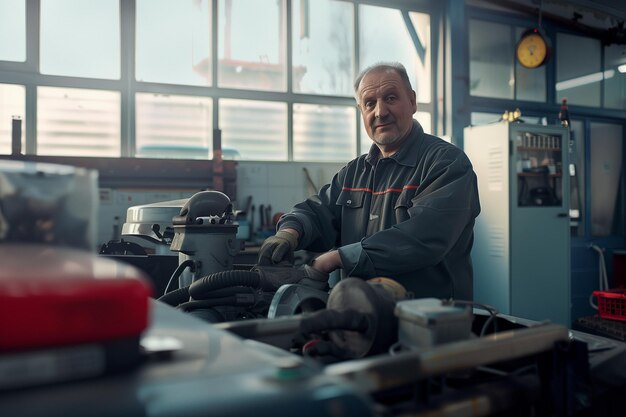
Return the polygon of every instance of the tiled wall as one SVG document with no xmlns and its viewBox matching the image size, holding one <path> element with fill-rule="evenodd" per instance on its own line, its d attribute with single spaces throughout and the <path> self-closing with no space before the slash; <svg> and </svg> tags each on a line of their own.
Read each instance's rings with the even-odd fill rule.
<svg viewBox="0 0 626 417">
<path fill-rule="evenodd" d="M 239 162 L 237 169 L 237 198 L 242 206 L 250 195 L 253 203 L 257 209 L 262 204 L 266 206 L 271 204 L 273 213 L 287 211 L 295 204 L 302 201 L 309 196 L 315 193 L 324 184 L 329 182 L 333 175 L 344 165 L 340 163 L 333 164 L 327 163 L 267 162 L 245 162 Z M 307 169 L 313 182 L 317 188 L 316 190 L 309 186 L 303 168 Z"/>
</svg>

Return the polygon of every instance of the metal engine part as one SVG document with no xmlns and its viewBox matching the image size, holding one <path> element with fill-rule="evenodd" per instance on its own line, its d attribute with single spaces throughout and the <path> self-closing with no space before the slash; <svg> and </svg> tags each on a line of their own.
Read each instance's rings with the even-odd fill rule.
<svg viewBox="0 0 626 417">
<path fill-rule="evenodd" d="M 328 298 L 326 309 L 314 313 L 303 318 L 300 327 L 301 332 L 305 337 L 318 334 L 326 334 L 326 340 L 314 339 L 315 345 L 314 349 L 307 352 L 311 355 L 329 355 L 345 359 L 352 359 L 381 353 L 387 351 L 389 347 L 397 341 L 398 333 L 398 321 L 394 313 L 394 309 L 397 302 L 406 296 L 406 292 L 401 285 L 391 279 L 379 278 L 368 281 L 356 278 L 346 278 L 338 283 L 332 290 Z"/>
<path fill-rule="evenodd" d="M 193 267 L 182 272 L 179 278 L 179 288 L 188 286 L 197 279 L 218 272 L 232 270 L 235 255 L 241 250 L 241 244 L 236 238 L 238 225 L 233 221 L 232 205 L 227 195 L 217 191 L 203 191 L 195 194 L 185 202 L 178 215 L 173 217 L 174 236 L 170 246 L 171 250 L 179 253 L 179 266 L 188 261 L 193 262 Z"/>
<path fill-rule="evenodd" d="M 134 238 L 136 243 L 153 248 L 155 253 L 176 256 L 176 254 L 172 254 L 169 246 L 173 237 L 172 218 L 180 214 L 181 209 L 187 201 L 187 199 L 179 199 L 142 205 L 132 206 L 127 209 L 126 220 L 122 226 L 121 235 L 124 238 Z"/>
</svg>

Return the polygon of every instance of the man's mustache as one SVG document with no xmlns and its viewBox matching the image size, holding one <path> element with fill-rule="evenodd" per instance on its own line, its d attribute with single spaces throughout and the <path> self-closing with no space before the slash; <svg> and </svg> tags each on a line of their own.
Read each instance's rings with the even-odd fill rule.
<svg viewBox="0 0 626 417">
<path fill-rule="evenodd" d="M 375 129 L 380 126 L 389 124 L 394 122 L 393 118 L 391 117 L 387 117 L 383 119 L 376 119 L 372 124 L 372 128 Z"/>
</svg>

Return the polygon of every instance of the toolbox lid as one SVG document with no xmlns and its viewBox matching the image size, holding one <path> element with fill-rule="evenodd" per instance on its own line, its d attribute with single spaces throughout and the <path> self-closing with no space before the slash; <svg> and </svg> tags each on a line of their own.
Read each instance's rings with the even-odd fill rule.
<svg viewBox="0 0 626 417">
<path fill-rule="evenodd" d="M 0 244 L 0 333 L 0 352 L 104 341 L 137 336 L 147 327 L 149 316 L 149 301 L 152 291 L 150 282 L 142 271 L 129 264 L 98 256 L 87 251 L 43 245 L 23 244 Z"/>
</svg>

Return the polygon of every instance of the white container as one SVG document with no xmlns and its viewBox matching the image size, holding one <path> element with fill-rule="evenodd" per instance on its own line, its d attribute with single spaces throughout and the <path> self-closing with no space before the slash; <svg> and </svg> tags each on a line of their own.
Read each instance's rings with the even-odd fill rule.
<svg viewBox="0 0 626 417">
<path fill-rule="evenodd" d="M 442 305 L 441 300 L 434 298 L 425 298 L 397 302 L 394 313 L 399 319 L 399 341 L 403 347 L 410 349 L 426 348 L 446 343 L 468 339 L 471 333 L 472 315 L 469 309 L 446 305 Z"/>
</svg>

